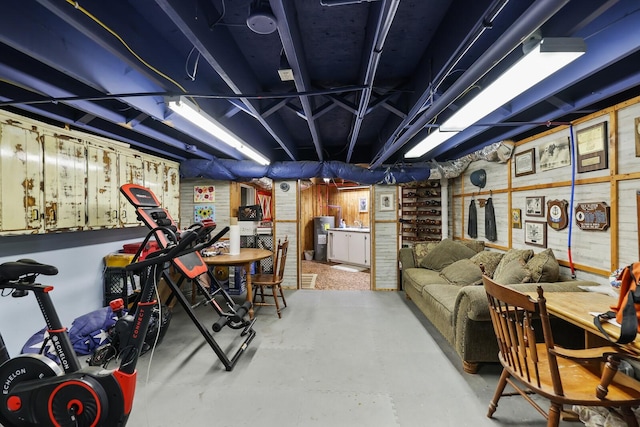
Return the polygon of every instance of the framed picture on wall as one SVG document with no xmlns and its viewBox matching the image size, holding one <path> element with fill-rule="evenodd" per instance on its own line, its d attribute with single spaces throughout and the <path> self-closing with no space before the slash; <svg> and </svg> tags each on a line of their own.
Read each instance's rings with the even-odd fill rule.
<svg viewBox="0 0 640 427">
<path fill-rule="evenodd" d="M 538 196 L 536 197 L 526 197 L 526 212 L 525 210 L 527 216 L 534 216 L 543 217 L 545 212 L 544 196 Z"/>
<path fill-rule="evenodd" d="M 366 198 L 362 197 L 364 198 L 359 198 L 359 205 L 358 203 L 359 208 L 359 212 L 364 213 L 364 212 L 368 212 L 368 202 L 367 198 Z"/>
<path fill-rule="evenodd" d="M 546 238 L 546 222 L 530 221 L 525 221 L 525 244 L 542 247 L 547 247 Z"/>
<path fill-rule="evenodd" d="M 393 195 L 390 193 L 380 194 L 380 210 L 383 211 L 392 211 L 394 208 L 394 204 Z"/>
<path fill-rule="evenodd" d="M 514 158 L 515 164 L 515 176 L 517 177 L 536 173 L 535 172 L 535 150 L 536 149 L 532 148 L 516 154 Z"/>
<path fill-rule="evenodd" d="M 540 171 L 544 171 L 571 165 L 571 155 L 569 137 L 564 137 L 557 140 L 552 141 L 542 145 L 539 148 L 539 160 L 538 164 Z"/>
</svg>

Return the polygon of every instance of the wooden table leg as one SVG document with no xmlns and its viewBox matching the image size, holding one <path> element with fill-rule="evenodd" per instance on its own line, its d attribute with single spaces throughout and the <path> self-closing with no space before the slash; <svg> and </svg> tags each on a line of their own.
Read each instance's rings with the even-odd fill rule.
<svg viewBox="0 0 640 427">
<path fill-rule="evenodd" d="M 253 295 L 251 279 L 251 262 L 244 264 L 244 268 L 246 273 L 246 288 L 247 301 L 250 301 L 252 303 Z M 254 318 L 254 311 L 253 304 L 252 304 L 251 305 L 249 311 L 249 318 L 252 319 Z"/>
</svg>

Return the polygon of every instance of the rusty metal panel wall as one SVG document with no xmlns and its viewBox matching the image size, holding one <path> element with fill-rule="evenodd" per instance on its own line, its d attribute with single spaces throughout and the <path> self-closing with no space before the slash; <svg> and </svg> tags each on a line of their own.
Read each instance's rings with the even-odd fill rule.
<svg viewBox="0 0 640 427">
<path fill-rule="evenodd" d="M 163 198 L 164 206 L 170 213 L 173 218 L 176 219 L 180 218 L 180 190 L 179 167 L 179 163 L 168 162 L 164 162 L 164 169 Z"/>
<path fill-rule="evenodd" d="M 133 153 L 127 153 L 121 152 L 118 157 L 119 169 L 119 186 L 128 183 L 140 185 L 144 185 L 144 166 L 142 157 Z M 137 219 L 136 211 L 132 204 L 122 195 L 120 195 L 120 226 L 137 226 L 142 224 Z"/>
<path fill-rule="evenodd" d="M 17 123 L 11 122 L 0 124 L 0 232 L 18 232 L 35 233 L 41 228 L 42 172 L 42 155 L 41 144 L 35 131 L 22 127 Z"/>
<path fill-rule="evenodd" d="M 84 226 L 86 222 L 85 215 L 85 201 L 86 151 L 84 142 L 78 139 L 44 133 L 43 138 L 45 156 L 44 161 L 44 186 L 45 230 L 76 230 Z"/>
<path fill-rule="evenodd" d="M 117 168 L 117 151 L 113 148 L 100 146 L 89 144 L 87 147 L 87 226 L 90 228 L 114 227 L 118 225 L 119 192 Z"/>
</svg>

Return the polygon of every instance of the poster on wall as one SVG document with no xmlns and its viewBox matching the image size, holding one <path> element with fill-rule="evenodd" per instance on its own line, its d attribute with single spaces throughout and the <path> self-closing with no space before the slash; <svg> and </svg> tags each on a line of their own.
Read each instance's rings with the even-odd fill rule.
<svg viewBox="0 0 640 427">
<path fill-rule="evenodd" d="M 197 222 L 201 222 L 205 220 L 211 220 L 215 221 L 215 207 L 212 205 L 195 205 L 194 208 L 194 220 L 197 224 Z"/>
<path fill-rule="evenodd" d="M 194 186 L 194 197 L 193 199 L 194 203 L 204 203 L 208 202 L 211 203 L 215 202 L 215 186 Z"/>
<path fill-rule="evenodd" d="M 271 192 L 261 191 L 259 190 L 257 193 L 258 202 L 261 207 L 263 215 L 262 220 L 265 221 L 272 221 L 271 206 Z"/>
<path fill-rule="evenodd" d="M 539 170 L 544 171 L 571 165 L 571 155 L 569 138 L 567 137 L 543 144 L 539 148 Z"/>
</svg>

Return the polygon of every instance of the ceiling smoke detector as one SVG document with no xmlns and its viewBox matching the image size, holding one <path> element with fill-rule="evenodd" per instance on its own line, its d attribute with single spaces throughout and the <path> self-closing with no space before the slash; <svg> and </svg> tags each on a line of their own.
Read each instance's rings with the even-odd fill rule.
<svg viewBox="0 0 640 427">
<path fill-rule="evenodd" d="M 261 34 L 270 34 L 277 30 L 277 21 L 270 8 L 268 1 L 256 0 L 251 3 L 249 10 L 249 15 L 246 21 L 249 28 L 256 33 Z"/>
</svg>

